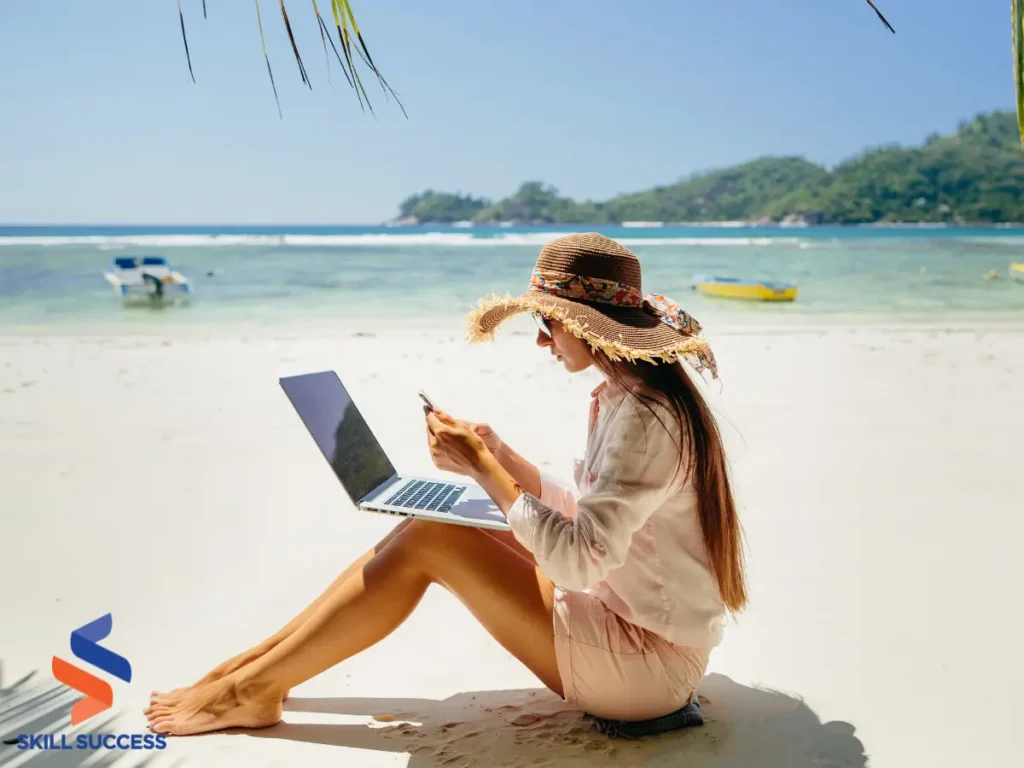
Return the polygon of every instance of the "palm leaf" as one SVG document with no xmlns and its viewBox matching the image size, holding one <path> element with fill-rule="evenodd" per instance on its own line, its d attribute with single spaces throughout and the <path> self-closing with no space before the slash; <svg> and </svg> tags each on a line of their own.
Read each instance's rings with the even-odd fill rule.
<svg viewBox="0 0 1024 768">
<path fill-rule="evenodd" d="M 275 100 L 279 114 L 279 118 L 283 120 L 283 116 L 270 63 L 266 45 L 259 4 L 259 0 L 254 0 L 255 4 L 261 41 Z"/>
<path fill-rule="evenodd" d="M 348 20 L 345 12 L 348 5 L 348 0 L 331 0 L 336 23 L 337 23 L 340 15 L 340 25 L 339 34 L 341 38 L 342 48 L 356 84 L 356 92 L 361 104 L 364 99 L 371 114 L 375 116 L 370 101 L 353 62 L 351 50 L 352 50 L 348 28 Z"/>
<path fill-rule="evenodd" d="M 280 8 L 288 36 L 300 71 L 300 75 L 304 84 L 311 89 L 311 83 L 309 79 L 295 40 L 285 5 L 284 0 L 280 0 Z"/>
<path fill-rule="evenodd" d="M 333 86 L 331 78 L 330 56 L 327 47 L 327 37 L 325 34 L 325 27 L 317 5 L 316 0 L 312 0 L 315 13 L 317 17 L 320 34 L 325 55 L 325 59 L 327 68 L 327 73 L 329 85 Z"/>
<path fill-rule="evenodd" d="M 316 0 L 312 0 L 315 13 L 317 17 L 321 32 L 322 40 L 326 39 L 330 44 L 333 51 L 342 69 L 344 75 L 350 86 L 354 88 L 354 83 L 350 77 L 345 65 L 340 56 L 327 27 L 318 8 Z"/>
<path fill-rule="evenodd" d="M 895 35 L 895 30 L 878 8 L 875 5 L 871 0 L 865 0 L 868 4 L 874 11 L 878 17 L 882 22 L 889 30 L 891 32 Z"/>
<path fill-rule="evenodd" d="M 345 46 L 341 25 L 341 16 L 339 12 L 340 5 L 338 0 L 331 0 L 332 4 L 332 13 L 339 40 L 339 44 L 345 54 L 345 58 L 354 75 L 355 72 L 354 66 L 350 56 L 350 52 Z M 365 113 L 365 107 L 358 89 L 355 84 L 354 79 L 350 79 L 350 84 L 355 91 L 361 107 Z M 342 62 L 343 70 L 346 65 Z M 348 74 L 346 69 L 346 75 Z"/>
<path fill-rule="evenodd" d="M 1021 133 L 1022 146 L 1024 146 L 1024 0 L 1012 0 L 1011 9 L 1013 29 L 1014 75 L 1019 132 Z"/>
<path fill-rule="evenodd" d="M 191 62 L 189 49 L 181 4 L 181 0 L 178 1 L 179 12 L 179 16 L 181 31 L 185 48 L 186 56 L 190 75 L 193 83 L 196 82 Z"/>
<path fill-rule="evenodd" d="M 202 5 L 204 19 L 207 19 L 207 11 L 206 0 L 203 0 Z"/>
<path fill-rule="evenodd" d="M 345 7 L 354 32 L 362 50 L 357 49 L 364 60 L 376 76 L 386 96 L 389 91 L 395 99 L 407 120 L 408 116 L 396 93 L 386 81 L 372 60 L 370 53 L 360 32 L 349 2 L 344 0 Z"/>
</svg>

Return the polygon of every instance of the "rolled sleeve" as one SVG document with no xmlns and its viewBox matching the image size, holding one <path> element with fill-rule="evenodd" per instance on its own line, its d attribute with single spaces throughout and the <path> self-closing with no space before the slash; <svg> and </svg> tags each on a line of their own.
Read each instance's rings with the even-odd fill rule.
<svg viewBox="0 0 1024 768">
<path fill-rule="evenodd" d="M 543 504 L 559 512 L 566 517 L 575 517 L 578 494 L 547 473 L 540 471 L 541 491 L 539 499 Z"/>
<path fill-rule="evenodd" d="M 557 514 L 557 511 L 546 505 L 541 500 L 529 493 L 522 493 L 509 510 L 506 517 L 513 534 L 518 542 L 532 552 L 534 532 L 541 517 L 550 514 Z"/>
</svg>

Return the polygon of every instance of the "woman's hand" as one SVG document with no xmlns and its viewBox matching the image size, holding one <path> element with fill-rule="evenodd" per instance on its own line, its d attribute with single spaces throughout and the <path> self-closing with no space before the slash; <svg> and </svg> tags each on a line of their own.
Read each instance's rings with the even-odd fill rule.
<svg viewBox="0 0 1024 768">
<path fill-rule="evenodd" d="M 488 424 L 469 424 L 473 430 L 483 441 L 486 446 L 494 456 L 499 457 L 503 442 Z"/>
<path fill-rule="evenodd" d="M 483 436 L 478 433 L 474 427 L 482 427 L 457 420 L 439 411 L 427 410 L 426 417 L 428 444 L 433 462 L 438 469 L 473 477 L 481 471 L 489 458 L 493 458 L 492 452 Z M 497 440 L 497 436 L 487 428 L 488 437 L 493 440 Z"/>
</svg>

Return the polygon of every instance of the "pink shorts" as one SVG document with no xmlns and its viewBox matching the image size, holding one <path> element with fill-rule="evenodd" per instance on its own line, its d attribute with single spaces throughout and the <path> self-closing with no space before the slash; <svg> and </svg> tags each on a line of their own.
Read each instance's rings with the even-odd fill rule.
<svg viewBox="0 0 1024 768">
<path fill-rule="evenodd" d="M 708 657 L 707 651 L 676 645 L 645 629 L 632 625 L 607 608 L 598 598 L 589 594 L 555 588 L 553 620 L 556 657 L 566 702 L 574 708 L 602 718 L 637 721 L 655 718 L 677 710 L 690 701 L 705 673 Z"/>
</svg>

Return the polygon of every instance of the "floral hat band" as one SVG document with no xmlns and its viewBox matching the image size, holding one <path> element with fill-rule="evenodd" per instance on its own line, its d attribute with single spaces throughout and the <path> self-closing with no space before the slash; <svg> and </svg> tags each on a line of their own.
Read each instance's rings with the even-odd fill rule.
<svg viewBox="0 0 1024 768">
<path fill-rule="evenodd" d="M 570 299 L 630 307 L 642 307 L 657 315 L 668 325 L 688 335 L 699 335 L 702 330 L 700 324 L 675 302 L 662 295 L 644 294 L 637 288 L 613 281 L 587 276 L 556 272 L 536 270 L 532 274 L 530 284 L 532 290 Z"/>
<path fill-rule="evenodd" d="M 625 307 L 642 308 L 658 318 L 666 325 L 688 336 L 702 337 L 702 326 L 676 302 L 660 294 L 645 294 L 638 288 L 615 281 L 589 276 L 546 270 L 536 269 L 532 272 L 529 291 L 542 293 L 567 299 Z M 717 367 L 711 349 L 705 345 L 701 350 L 685 355 L 698 372 L 708 368 L 717 379 Z"/>
</svg>

